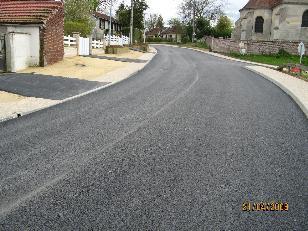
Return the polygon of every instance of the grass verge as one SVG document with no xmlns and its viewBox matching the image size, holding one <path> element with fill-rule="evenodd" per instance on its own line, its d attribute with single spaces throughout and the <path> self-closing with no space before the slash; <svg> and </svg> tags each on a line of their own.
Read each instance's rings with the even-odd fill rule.
<svg viewBox="0 0 308 231">
<path fill-rule="evenodd" d="M 251 55 L 253 54 L 246 55 L 242 55 L 238 53 L 231 53 L 226 55 L 240 59 L 249 61 L 267 64 L 278 66 L 286 65 L 287 64 L 292 63 L 294 64 L 299 63 L 300 59 L 299 56 L 291 55 L 283 55 L 279 54 L 275 55 Z M 303 57 L 303 65 L 308 66 L 308 57 Z"/>
</svg>

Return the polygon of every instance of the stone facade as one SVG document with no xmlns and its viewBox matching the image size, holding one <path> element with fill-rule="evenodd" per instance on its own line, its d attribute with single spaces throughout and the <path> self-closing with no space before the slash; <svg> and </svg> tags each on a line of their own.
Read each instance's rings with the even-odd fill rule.
<svg viewBox="0 0 308 231">
<path fill-rule="evenodd" d="M 276 40 L 299 41 L 303 41 L 308 42 L 308 25 L 303 25 L 304 15 L 308 13 L 308 0 L 250 0 L 244 8 L 240 10 L 240 19 L 236 22 L 234 31 L 232 35 L 232 39 L 237 40 L 252 40 L 271 41 Z M 263 24 L 258 25 L 257 18 L 263 18 Z M 263 32 L 258 31 L 258 26 L 263 26 Z"/>
</svg>

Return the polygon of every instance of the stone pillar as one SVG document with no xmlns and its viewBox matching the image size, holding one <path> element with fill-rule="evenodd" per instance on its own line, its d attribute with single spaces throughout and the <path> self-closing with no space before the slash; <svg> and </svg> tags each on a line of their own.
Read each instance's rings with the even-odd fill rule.
<svg viewBox="0 0 308 231">
<path fill-rule="evenodd" d="M 92 55 L 92 36 L 89 36 L 89 55 Z"/>
<path fill-rule="evenodd" d="M 76 43 L 77 57 L 79 54 L 79 47 L 80 33 L 78 32 L 73 32 L 73 38 L 76 38 Z"/>
</svg>

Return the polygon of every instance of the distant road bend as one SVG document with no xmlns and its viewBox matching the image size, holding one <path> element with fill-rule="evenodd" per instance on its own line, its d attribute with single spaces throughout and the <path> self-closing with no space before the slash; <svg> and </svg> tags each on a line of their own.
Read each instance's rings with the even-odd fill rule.
<svg viewBox="0 0 308 231">
<path fill-rule="evenodd" d="M 307 177 L 308 123 L 302 111 L 282 90 L 263 78 L 243 68 L 243 64 L 224 60 L 191 50 L 161 46 L 157 46 L 158 54 L 146 68 L 135 76 L 113 86 L 89 95 L 42 111 L 0 124 L 0 230 L 194 230 L 307 230 Z M 242 212 L 242 204 L 247 201 L 253 202 L 289 202 L 289 212 Z"/>
</svg>

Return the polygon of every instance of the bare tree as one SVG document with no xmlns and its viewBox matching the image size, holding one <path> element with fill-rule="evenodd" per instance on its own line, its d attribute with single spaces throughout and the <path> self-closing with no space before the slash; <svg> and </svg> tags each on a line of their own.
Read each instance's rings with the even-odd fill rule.
<svg viewBox="0 0 308 231">
<path fill-rule="evenodd" d="M 226 4 L 227 0 L 183 0 L 182 4 L 180 5 L 179 12 L 181 16 L 184 21 L 189 22 L 193 20 L 193 17 L 197 18 L 195 19 L 201 18 L 205 18 L 209 20 L 215 20 L 219 18 L 222 14 L 222 10 L 224 5 Z"/>
<path fill-rule="evenodd" d="M 150 30 L 154 29 L 156 27 L 158 16 L 157 14 L 150 14 L 147 20 L 146 21 L 146 27 Z"/>
</svg>

